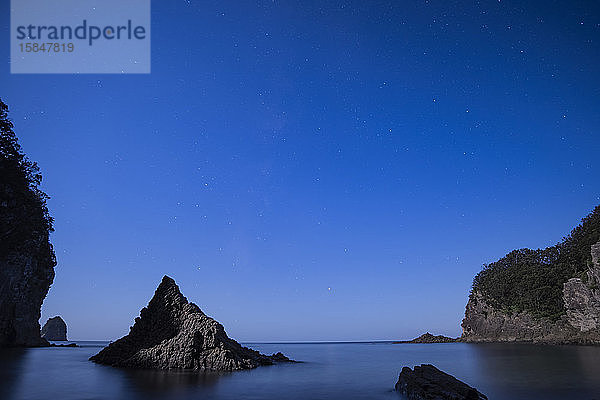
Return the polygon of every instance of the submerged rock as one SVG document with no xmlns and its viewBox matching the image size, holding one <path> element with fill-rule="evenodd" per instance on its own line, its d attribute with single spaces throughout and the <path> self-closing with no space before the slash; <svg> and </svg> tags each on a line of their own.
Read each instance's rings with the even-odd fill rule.
<svg viewBox="0 0 600 400">
<path fill-rule="evenodd" d="M 59 316 L 51 318 L 46 322 L 41 331 L 41 335 L 44 339 L 54 341 L 67 341 L 67 326 L 63 319 Z"/>
<path fill-rule="evenodd" d="M 395 386 L 395 389 L 407 397 L 408 400 L 487 400 L 487 397 L 479 392 L 475 389 L 460 381 L 452 376 L 441 371 L 432 365 L 428 364 L 423 364 L 420 366 L 415 366 L 413 371 L 408 367 L 404 367 L 400 373 L 398 381 Z"/>
<path fill-rule="evenodd" d="M 280 362 L 293 362 L 280 353 L 268 356 L 242 346 L 234 340 L 228 337 L 222 325 L 204 314 L 197 305 L 189 302 L 181 293 L 174 280 L 167 276 L 164 276 L 148 306 L 142 309 L 128 335 L 112 343 L 90 359 L 95 362 L 120 367 L 158 369 L 187 369 L 203 371 L 230 371 L 255 368 L 259 366 L 270 365 Z"/>
</svg>

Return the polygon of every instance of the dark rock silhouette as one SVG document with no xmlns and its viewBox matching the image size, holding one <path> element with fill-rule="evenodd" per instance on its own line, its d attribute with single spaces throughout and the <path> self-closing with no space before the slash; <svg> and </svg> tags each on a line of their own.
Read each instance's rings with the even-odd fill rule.
<svg viewBox="0 0 600 400">
<path fill-rule="evenodd" d="M 67 341 L 67 326 L 63 319 L 59 316 L 51 318 L 46 322 L 42 328 L 41 333 L 42 338 L 47 340 L 58 341 Z"/>
<path fill-rule="evenodd" d="M 0 99 L 0 347 L 17 346 L 48 346 L 48 342 L 40 336 L 40 327 L 39 322 L 41 305 L 54 278 L 55 255 L 49 240 L 49 234 L 52 230 L 52 219 L 49 215 L 46 205 L 47 195 L 38 188 L 42 178 L 38 167 L 23 154 L 13 131 L 13 125 L 7 116 L 8 108 Z"/>
<path fill-rule="evenodd" d="M 174 280 L 167 276 L 164 276 L 148 306 L 142 309 L 128 335 L 112 343 L 90 359 L 95 362 L 120 367 L 156 369 L 187 369 L 203 371 L 230 371 L 255 368 L 259 366 L 270 365 L 280 362 L 292 362 L 281 353 L 268 356 L 243 346 L 228 337 L 222 325 L 206 315 L 194 304 L 189 302 L 181 293 Z"/>
<path fill-rule="evenodd" d="M 402 368 L 398 381 L 395 386 L 395 389 L 400 392 L 410 400 L 487 400 L 487 397 L 479 392 L 475 389 L 460 381 L 452 376 L 441 371 L 432 365 L 428 364 L 423 364 L 420 366 L 415 366 L 414 371 L 407 367 Z"/>
<path fill-rule="evenodd" d="M 440 343 L 454 343 L 460 340 L 457 338 L 452 338 L 441 335 L 433 335 L 428 332 L 416 338 L 409 341 L 398 341 L 393 343 L 412 343 L 419 344 Z"/>
</svg>

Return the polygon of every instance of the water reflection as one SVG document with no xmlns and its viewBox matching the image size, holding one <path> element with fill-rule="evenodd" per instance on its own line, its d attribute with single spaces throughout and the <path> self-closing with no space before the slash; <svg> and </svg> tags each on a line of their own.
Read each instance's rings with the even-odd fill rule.
<svg viewBox="0 0 600 400">
<path fill-rule="evenodd" d="M 505 343 L 501 344 L 475 344 L 469 345 L 469 350 L 479 366 L 479 371 L 482 380 L 492 385 L 488 398 L 530 399 L 532 392 L 545 399 L 563 399 L 570 398 L 574 392 L 582 393 L 588 399 L 597 398 L 598 393 L 594 393 L 600 371 L 600 348 L 583 346 L 551 346 L 514 343 Z"/>
<path fill-rule="evenodd" d="M 0 399 L 6 399 L 12 397 L 19 381 L 25 357 L 26 349 L 11 348 L 0 350 Z"/>
<path fill-rule="evenodd" d="M 578 359 L 581 366 L 582 375 L 581 378 L 586 380 L 586 382 L 597 382 L 600 376 L 599 369 L 600 371 L 600 352 L 597 347 L 594 347 L 594 350 L 590 350 L 590 347 L 586 346 L 580 346 L 576 348 L 576 354 Z M 596 399 L 600 399 L 600 393 L 596 395 Z"/>
<path fill-rule="evenodd" d="M 146 370 L 124 369 L 121 371 L 131 384 L 139 391 L 143 393 L 152 393 L 169 392 L 178 389 L 183 389 L 200 386 L 208 387 L 216 385 L 217 382 L 224 374 L 205 372 L 166 370 Z"/>
<path fill-rule="evenodd" d="M 90 342 L 76 348 L 7 349 L 0 351 L 0 400 L 30 400 L 45 399 L 76 400 L 190 400 L 194 399 L 229 400 L 284 399 L 292 400 L 317 399 L 393 400 L 398 398 L 397 393 L 391 392 L 402 366 L 431 363 L 475 387 L 494 400 L 562 400 L 569 399 L 600 400 L 600 347 L 556 346 L 539 346 L 528 344 L 402 344 L 398 345 L 344 344 L 257 344 L 256 349 L 268 354 L 278 350 L 307 363 L 274 366 L 226 374 L 123 369 L 88 362 L 89 357 L 97 353 L 103 344 Z"/>
</svg>

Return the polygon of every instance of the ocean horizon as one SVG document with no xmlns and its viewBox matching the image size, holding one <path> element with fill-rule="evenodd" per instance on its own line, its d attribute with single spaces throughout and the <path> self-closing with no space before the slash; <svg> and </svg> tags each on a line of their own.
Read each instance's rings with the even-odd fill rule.
<svg viewBox="0 0 600 400">
<path fill-rule="evenodd" d="M 8 400 L 31 400 L 57 398 L 62 400 L 141 399 L 212 399 L 216 400 L 233 399 L 403 399 L 394 389 L 401 367 L 430 363 L 474 387 L 492 399 L 499 400 L 544 399 L 548 400 L 569 399 L 598 399 L 600 391 L 600 347 L 564 345 L 556 346 L 521 343 L 486 343 L 394 344 L 390 341 L 377 341 L 354 343 L 248 343 L 244 344 L 265 354 L 281 351 L 301 364 L 284 364 L 228 373 L 210 373 L 190 371 L 124 369 L 96 364 L 87 360 L 107 345 L 107 341 L 76 341 L 80 348 L 48 348 L 4 349 L 0 354 L 0 398 Z"/>
</svg>

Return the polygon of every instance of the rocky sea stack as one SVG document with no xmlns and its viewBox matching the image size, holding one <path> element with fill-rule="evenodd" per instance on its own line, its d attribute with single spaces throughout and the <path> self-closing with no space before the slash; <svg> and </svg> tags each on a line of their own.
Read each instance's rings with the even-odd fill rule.
<svg viewBox="0 0 600 400">
<path fill-rule="evenodd" d="M 24 155 L 13 131 L 13 124 L 7 117 L 8 107 L 0 100 L 0 347 L 13 346 L 48 346 L 48 342 L 40 337 L 40 327 L 39 322 L 41 305 L 54 278 L 55 256 L 52 246 L 49 241 L 49 235 L 52 230 L 52 219 L 49 215 L 46 205 L 47 195 L 39 189 L 42 178 L 37 165 Z"/>
<path fill-rule="evenodd" d="M 59 316 L 51 318 L 46 322 L 42 328 L 41 333 L 42 338 L 53 341 L 67 341 L 67 326 L 63 319 Z"/>
<path fill-rule="evenodd" d="M 462 324 L 463 334 L 460 341 L 473 342 L 519 341 L 555 344 L 600 344 L 600 205 L 562 241 L 553 247 L 538 250 L 522 249 L 513 251 L 498 261 L 487 266 L 475 277 Z"/>
<path fill-rule="evenodd" d="M 400 373 L 398 381 L 395 386 L 395 389 L 403 394 L 409 400 L 487 400 L 487 397 L 479 392 L 475 389 L 460 381 L 452 376 L 441 371 L 434 366 L 429 364 L 423 364 L 420 366 L 415 366 L 413 371 L 408 367 L 404 367 Z"/>
<path fill-rule="evenodd" d="M 281 362 L 292 362 L 281 353 L 268 356 L 243 346 L 228 337 L 222 325 L 204 314 L 196 304 L 188 302 L 181 293 L 175 281 L 168 276 L 164 276 L 148 306 L 142 309 L 128 335 L 112 343 L 90 359 L 95 362 L 118 367 L 156 369 L 185 369 L 201 371 L 230 371 L 255 368 L 259 366 L 270 365 Z"/>
</svg>

